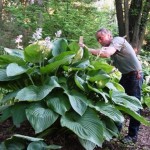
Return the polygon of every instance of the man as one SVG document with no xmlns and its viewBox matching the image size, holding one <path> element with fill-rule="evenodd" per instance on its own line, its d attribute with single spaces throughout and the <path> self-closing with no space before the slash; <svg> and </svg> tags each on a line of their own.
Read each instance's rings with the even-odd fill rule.
<svg viewBox="0 0 150 150">
<path fill-rule="evenodd" d="M 134 96 L 140 100 L 141 98 L 141 91 L 143 79 L 142 70 L 141 64 L 138 59 L 133 48 L 132 47 L 125 39 L 126 38 L 118 37 L 113 37 L 110 31 L 104 28 L 102 28 L 96 32 L 96 36 L 97 40 L 103 47 L 100 49 L 93 49 L 89 48 L 85 45 L 82 43 L 78 43 L 81 45 L 79 46 L 85 47 L 94 55 L 96 55 L 105 58 L 111 57 L 113 64 L 122 74 L 122 76 L 120 80 L 120 84 L 124 87 L 126 93 L 131 96 Z M 141 123 L 130 116 L 130 121 L 128 131 L 128 135 L 126 136 L 121 140 L 122 142 L 127 144 L 128 143 L 134 142 L 134 144 L 137 140 L 137 137 L 140 124 Z M 119 128 L 117 129 L 121 130 L 122 125 L 117 127 Z M 140 110 L 137 112 L 140 113 Z"/>
</svg>

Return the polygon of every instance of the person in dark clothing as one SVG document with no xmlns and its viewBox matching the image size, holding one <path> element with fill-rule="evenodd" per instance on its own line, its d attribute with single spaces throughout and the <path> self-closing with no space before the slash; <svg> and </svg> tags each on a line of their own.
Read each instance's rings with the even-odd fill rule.
<svg viewBox="0 0 150 150">
<path fill-rule="evenodd" d="M 122 74 L 122 76 L 120 80 L 120 84 L 124 87 L 126 93 L 130 96 L 134 96 L 140 100 L 141 99 L 141 95 L 143 79 L 142 67 L 141 64 L 138 59 L 132 46 L 127 42 L 125 38 L 121 37 L 113 37 L 111 31 L 107 29 L 103 28 L 96 32 L 96 37 L 98 42 L 102 45 L 102 49 L 96 49 L 88 48 L 85 44 L 81 43 L 78 44 L 82 47 L 86 47 L 90 53 L 91 52 L 94 55 L 105 58 L 111 57 L 113 64 Z M 121 141 L 124 143 L 136 142 L 137 140 L 138 131 L 140 126 L 140 122 L 130 116 L 130 121 L 128 131 L 128 135 L 124 137 Z M 118 130 L 121 130 L 122 126 L 123 125 L 118 125 Z M 140 110 L 138 112 L 140 115 Z"/>
</svg>

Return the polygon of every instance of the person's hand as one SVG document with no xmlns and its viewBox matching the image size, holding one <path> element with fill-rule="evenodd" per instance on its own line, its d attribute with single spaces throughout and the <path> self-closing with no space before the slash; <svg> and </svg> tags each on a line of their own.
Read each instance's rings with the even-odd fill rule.
<svg viewBox="0 0 150 150">
<path fill-rule="evenodd" d="M 85 47 L 85 44 L 81 43 L 79 43 L 79 46 L 83 48 Z"/>
</svg>

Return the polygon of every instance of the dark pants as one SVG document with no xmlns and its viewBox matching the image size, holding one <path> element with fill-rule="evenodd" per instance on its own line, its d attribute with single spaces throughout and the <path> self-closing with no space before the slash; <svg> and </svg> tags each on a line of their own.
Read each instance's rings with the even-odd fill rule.
<svg viewBox="0 0 150 150">
<path fill-rule="evenodd" d="M 134 96 L 140 100 L 141 98 L 142 87 L 143 79 L 143 74 L 141 73 L 137 74 L 137 72 L 132 72 L 134 73 L 124 74 L 123 74 L 121 78 L 120 83 L 124 88 L 126 93 L 130 96 Z M 128 131 L 128 135 L 132 137 L 135 136 L 137 136 L 140 124 L 140 122 L 135 119 L 134 118 L 130 116 L 130 119 Z M 140 110 L 136 113 L 139 113 L 140 115 Z M 121 128 L 120 124 L 118 127 Z"/>
</svg>

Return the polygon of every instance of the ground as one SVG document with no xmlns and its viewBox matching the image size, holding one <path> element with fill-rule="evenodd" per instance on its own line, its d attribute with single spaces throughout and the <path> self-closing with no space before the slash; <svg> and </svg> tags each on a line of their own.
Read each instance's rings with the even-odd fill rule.
<svg viewBox="0 0 150 150">
<path fill-rule="evenodd" d="M 94 149 L 97 150 L 137 150 L 150 150 L 150 127 L 149 127 L 142 125 L 141 124 L 138 136 L 138 142 L 134 145 L 125 145 L 121 143 L 120 143 L 118 139 L 114 139 L 110 142 L 104 142 L 103 146 L 102 148 L 98 147 Z M 33 134 L 34 136 L 34 131 L 30 126 L 28 122 L 23 123 L 20 128 L 17 128 L 13 126 L 12 121 L 13 120 L 9 119 L 2 123 L 0 123 L 0 142 L 4 141 L 7 137 L 8 138 L 15 133 L 32 136 Z M 46 142 L 50 144 L 56 144 L 61 145 L 64 147 L 60 150 L 84 150 L 78 141 L 76 137 L 77 136 L 69 135 L 67 136 L 62 133 L 61 136 L 57 135 L 53 135 L 55 136 L 51 137 L 52 138 L 46 137 Z M 128 125 L 129 121 L 127 116 L 126 119 L 123 129 L 121 133 L 122 136 L 126 134 L 127 132 Z M 149 121 L 150 119 L 150 111 L 149 109 L 145 109 L 142 113 L 142 115 L 146 117 Z"/>
</svg>

